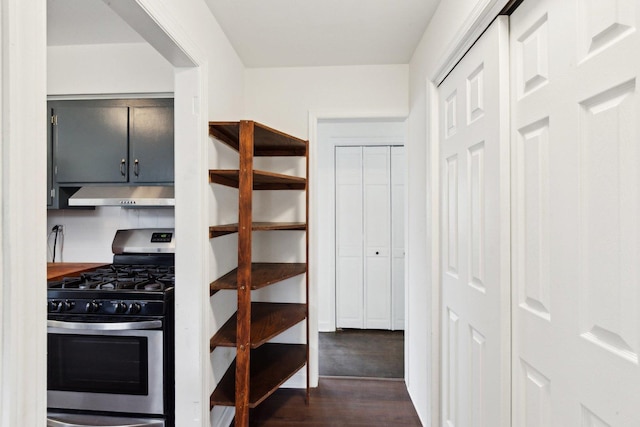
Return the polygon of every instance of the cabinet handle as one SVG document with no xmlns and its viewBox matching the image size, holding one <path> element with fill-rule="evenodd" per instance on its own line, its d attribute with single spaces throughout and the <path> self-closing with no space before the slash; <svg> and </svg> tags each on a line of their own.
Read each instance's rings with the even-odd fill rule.
<svg viewBox="0 0 640 427">
<path fill-rule="evenodd" d="M 123 159 L 121 159 L 120 168 L 120 172 L 122 176 L 126 176 L 126 161 L 123 157 Z"/>
<path fill-rule="evenodd" d="M 134 174 L 137 178 L 139 175 L 139 161 L 140 160 L 136 159 L 134 161 Z"/>
</svg>

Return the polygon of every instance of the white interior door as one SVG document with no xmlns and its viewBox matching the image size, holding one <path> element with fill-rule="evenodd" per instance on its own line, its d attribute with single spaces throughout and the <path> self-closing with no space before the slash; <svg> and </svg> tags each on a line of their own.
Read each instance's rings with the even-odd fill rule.
<svg viewBox="0 0 640 427">
<path fill-rule="evenodd" d="M 366 329 L 391 329 L 391 217 L 390 174 L 390 146 L 381 147 L 363 147 L 364 217 L 364 245 L 365 253 L 364 276 L 364 320 Z"/>
<path fill-rule="evenodd" d="M 404 154 L 403 147 L 377 146 L 359 146 L 355 147 L 336 147 L 336 327 L 341 328 L 380 329 L 404 329 Z"/>
<path fill-rule="evenodd" d="M 512 94 L 513 234 L 513 318 L 514 426 L 537 427 L 557 426 L 610 427 L 640 426 L 640 151 L 638 78 L 640 70 L 638 29 L 640 4 L 637 0 L 581 1 L 525 0 L 511 18 Z"/>
<path fill-rule="evenodd" d="M 439 88 L 439 111 L 442 214 L 441 238 L 442 242 L 442 424 L 448 427 L 497 427 L 510 425 L 510 247 L 508 81 L 508 20 L 502 16 L 495 21 L 448 76 Z"/>
<path fill-rule="evenodd" d="M 391 146 L 391 239 L 392 255 L 391 264 L 392 310 L 392 329 L 397 330 L 404 330 L 405 299 L 404 294 L 405 266 L 405 211 L 404 207 L 405 195 L 404 183 L 405 177 L 405 150 L 403 146 Z"/>
<path fill-rule="evenodd" d="M 363 252 L 364 248 L 363 235 L 363 176 L 362 147 L 336 147 L 336 260 L 336 327 L 341 328 L 364 328 L 363 287 L 364 263 Z"/>
</svg>

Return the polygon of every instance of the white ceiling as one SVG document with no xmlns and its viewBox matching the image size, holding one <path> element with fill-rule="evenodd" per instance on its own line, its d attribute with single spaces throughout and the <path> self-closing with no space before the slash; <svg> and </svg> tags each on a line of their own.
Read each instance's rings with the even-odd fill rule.
<svg viewBox="0 0 640 427">
<path fill-rule="evenodd" d="M 422 35 L 439 0 L 205 0 L 247 67 L 387 64 L 401 64 L 408 63 Z"/>
<path fill-rule="evenodd" d="M 245 65 L 249 67 L 270 67 L 384 64 L 407 64 L 440 0 L 205 0 Z M 101 0 L 48 0 L 48 45 L 144 42 L 145 41 Z"/>
</svg>

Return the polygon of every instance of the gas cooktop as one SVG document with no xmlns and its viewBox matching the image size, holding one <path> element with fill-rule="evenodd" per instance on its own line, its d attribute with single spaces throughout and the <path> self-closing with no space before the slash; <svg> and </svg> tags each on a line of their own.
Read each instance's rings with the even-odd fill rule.
<svg viewBox="0 0 640 427">
<path fill-rule="evenodd" d="M 141 291 L 162 292 L 174 286 L 175 278 L 175 271 L 173 266 L 142 265 L 119 265 L 115 264 L 104 268 L 99 268 L 95 270 L 81 274 L 81 277 L 66 277 L 61 280 L 48 282 L 48 289 L 82 290 L 123 291 Z"/>
<path fill-rule="evenodd" d="M 76 277 L 66 277 L 61 280 L 48 281 L 47 288 L 49 317 L 65 315 L 79 316 L 94 315 L 111 316 L 117 315 L 128 316 L 163 315 L 166 311 L 168 304 L 173 298 L 175 279 L 174 254 L 175 250 L 174 233 L 172 229 L 135 229 L 117 231 L 112 246 L 114 257 L 113 264 L 84 273 Z"/>
</svg>

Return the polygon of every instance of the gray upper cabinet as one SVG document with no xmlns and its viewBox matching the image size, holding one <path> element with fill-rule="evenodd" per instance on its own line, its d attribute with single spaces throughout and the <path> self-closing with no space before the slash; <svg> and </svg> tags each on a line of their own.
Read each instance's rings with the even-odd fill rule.
<svg viewBox="0 0 640 427">
<path fill-rule="evenodd" d="M 148 107 L 131 107 L 130 112 L 130 150 L 131 172 L 130 181 L 136 183 L 170 183 L 174 181 L 174 114 L 173 107 L 150 106 Z"/>
<path fill-rule="evenodd" d="M 52 110 L 53 124 L 52 129 L 54 178 L 54 186 L 68 186 L 88 184 L 165 184 L 174 182 L 174 142 L 173 99 L 124 99 L 122 100 L 99 100 L 53 101 L 49 104 Z"/>
<path fill-rule="evenodd" d="M 128 178 L 128 107 L 86 105 L 82 103 L 78 105 L 62 106 L 53 109 L 56 123 L 54 123 L 54 151 L 55 177 L 58 184 L 73 183 L 104 183 L 127 182 Z"/>
</svg>

